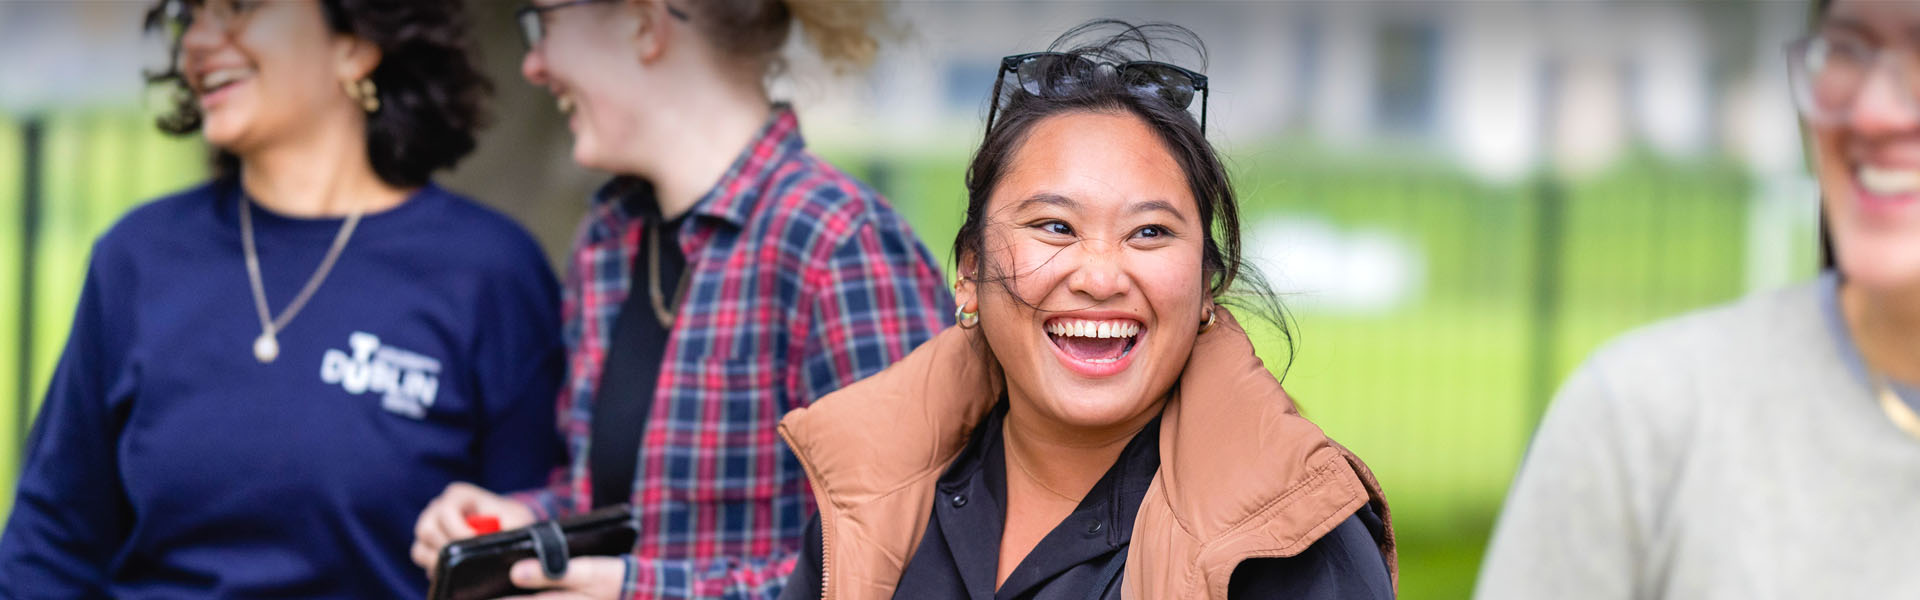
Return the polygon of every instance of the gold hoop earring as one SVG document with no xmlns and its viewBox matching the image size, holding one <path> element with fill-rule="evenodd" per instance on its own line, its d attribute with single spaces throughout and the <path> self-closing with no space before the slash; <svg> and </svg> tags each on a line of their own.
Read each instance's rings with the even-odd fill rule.
<svg viewBox="0 0 1920 600">
<path fill-rule="evenodd" d="M 964 305 L 957 307 L 954 315 L 956 324 L 964 329 L 971 329 L 977 327 L 979 322 L 979 312 L 968 312 L 964 310 Z"/>
<path fill-rule="evenodd" d="M 1199 333 L 1204 334 L 1211 330 L 1216 325 L 1217 319 L 1215 306 L 1209 305 L 1206 311 L 1206 318 L 1199 328 Z"/>
<path fill-rule="evenodd" d="M 377 87 L 370 78 L 363 78 L 356 81 L 343 81 L 342 85 L 348 97 L 357 102 L 366 113 L 375 113 L 380 107 L 380 101 L 377 95 Z"/>
</svg>

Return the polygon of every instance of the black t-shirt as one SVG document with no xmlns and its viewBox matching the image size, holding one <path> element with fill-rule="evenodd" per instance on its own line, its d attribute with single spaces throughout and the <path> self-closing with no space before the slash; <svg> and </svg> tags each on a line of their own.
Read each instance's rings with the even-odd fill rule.
<svg viewBox="0 0 1920 600">
<path fill-rule="evenodd" d="M 653 310 L 649 287 L 649 246 L 658 247 L 659 291 L 664 304 L 670 304 L 687 265 L 676 235 L 687 216 L 682 215 L 643 235 L 661 234 L 657 244 L 645 240 L 635 258 L 628 294 L 618 314 L 593 408 L 589 455 L 592 478 L 593 505 L 597 508 L 629 502 L 637 469 L 638 451 L 651 409 L 672 323 L 661 323 Z M 632 215 L 651 223 L 662 219 L 650 186 L 638 185 L 621 200 Z"/>
</svg>

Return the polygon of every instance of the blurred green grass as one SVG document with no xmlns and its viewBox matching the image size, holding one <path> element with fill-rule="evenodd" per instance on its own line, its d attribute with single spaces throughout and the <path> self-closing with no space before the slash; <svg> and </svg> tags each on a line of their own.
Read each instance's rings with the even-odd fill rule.
<svg viewBox="0 0 1920 600">
<path fill-rule="evenodd" d="M 1344 231 L 1385 231 L 1409 243 L 1420 259 L 1425 281 L 1410 301 L 1384 312 L 1362 313 L 1320 309 L 1292 295 L 1296 349 L 1284 381 L 1310 418 L 1369 461 L 1387 489 L 1401 543 L 1402 593 L 1407 598 L 1460 598 L 1469 594 L 1492 522 L 1545 398 L 1533 388 L 1542 376 L 1550 388 L 1598 344 L 1628 328 L 1742 294 L 1744 233 L 1749 183 L 1737 165 L 1713 160 L 1676 164 L 1632 157 L 1604 172 L 1558 182 L 1564 204 L 1559 260 L 1543 271 L 1538 263 L 1539 181 L 1489 185 L 1431 158 L 1336 155 L 1305 144 L 1278 142 L 1229 152 L 1247 230 L 1270 218 L 1309 219 Z M 17 402 L 38 402 L 65 338 L 92 240 L 128 208 L 204 177 L 204 155 L 198 144 L 162 138 L 138 114 L 88 113 L 56 116 L 47 123 L 45 198 L 33 315 L 21 314 L 18 293 L 0 293 L 0 516 L 10 507 L 19 444 L 14 419 Z M 966 156 L 956 151 L 888 152 L 828 148 L 822 154 L 885 192 L 938 257 L 945 258 L 966 201 L 962 184 Z M 0 185 L 0 256 L 16 257 L 20 243 L 20 185 Z M 20 182 L 19 124 L 0 122 L 0 182 Z M 1561 293 L 1547 314 L 1555 336 L 1546 348 L 1537 346 L 1535 296 L 1547 272 Z M 1252 322 L 1257 349 L 1273 368 L 1288 364 L 1287 345 L 1270 325 Z M 19 333 L 24 325 L 34 333 L 29 398 L 17 398 Z M 18 287 L 20 260 L 0 259 L 0 291 Z"/>
</svg>

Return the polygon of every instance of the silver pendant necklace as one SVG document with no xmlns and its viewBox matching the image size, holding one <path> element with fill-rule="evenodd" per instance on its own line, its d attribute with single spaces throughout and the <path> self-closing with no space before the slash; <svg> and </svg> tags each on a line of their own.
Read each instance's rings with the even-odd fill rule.
<svg viewBox="0 0 1920 600">
<path fill-rule="evenodd" d="M 245 257 L 253 297 L 263 331 L 253 344 L 254 355 L 262 364 L 274 362 L 280 352 L 276 334 L 287 325 L 310 298 L 327 276 L 346 245 L 362 215 L 362 208 L 356 206 L 344 222 L 318 268 L 295 297 L 278 317 L 271 317 L 265 296 L 251 221 L 251 201 L 242 193 L 239 200 L 240 219 Z"/>
</svg>

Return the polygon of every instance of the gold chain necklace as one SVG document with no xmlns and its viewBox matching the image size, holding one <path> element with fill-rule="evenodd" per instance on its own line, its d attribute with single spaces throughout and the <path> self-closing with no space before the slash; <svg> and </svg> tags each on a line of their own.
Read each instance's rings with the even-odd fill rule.
<svg viewBox="0 0 1920 600">
<path fill-rule="evenodd" d="M 276 333 L 285 328 L 311 297 L 330 272 L 362 216 L 362 207 L 356 206 L 342 225 L 320 265 L 294 298 L 278 317 L 271 317 L 264 290 L 251 220 L 251 202 L 243 193 L 239 200 L 240 219 L 245 257 L 253 297 L 263 331 L 253 344 L 253 351 L 257 360 L 263 364 L 273 362 L 280 351 Z"/>
<path fill-rule="evenodd" d="M 1878 373 L 1869 370 L 1869 376 L 1880 406 L 1883 412 L 1894 425 L 1910 436 L 1920 439 L 1920 415 L 1899 398 L 1886 378 Z"/>
<path fill-rule="evenodd" d="M 660 281 L 659 240 L 665 233 L 659 226 L 659 219 L 649 220 L 648 243 L 648 259 L 649 263 L 648 282 L 648 290 L 652 309 L 662 330 L 671 330 L 674 324 L 677 310 L 681 305 L 689 288 L 692 270 L 691 265 L 683 263 L 678 283 L 670 304 L 663 299 Z"/>
<path fill-rule="evenodd" d="M 1059 491 L 1049 486 L 1027 468 L 1024 462 L 1014 450 L 1014 445 L 1003 437 L 1003 452 L 1011 458 L 1011 462 L 1031 481 L 1046 491 L 1060 498 L 1078 504 L 1081 500 Z"/>
</svg>

